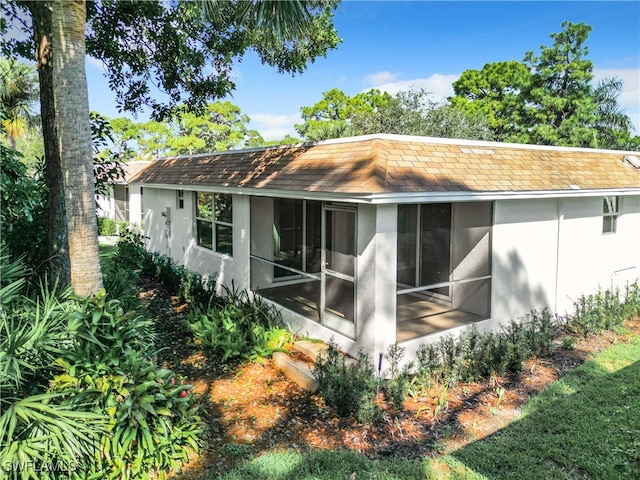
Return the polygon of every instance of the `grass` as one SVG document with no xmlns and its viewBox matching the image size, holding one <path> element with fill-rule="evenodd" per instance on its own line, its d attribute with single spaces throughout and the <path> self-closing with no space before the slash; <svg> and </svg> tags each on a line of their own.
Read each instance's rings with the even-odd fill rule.
<svg viewBox="0 0 640 480">
<path fill-rule="evenodd" d="M 604 351 L 530 400 L 525 408 L 523 418 L 484 441 L 474 443 L 452 454 L 454 458 L 479 473 L 493 479 L 518 479 L 637 478 L 640 471 L 640 400 L 640 338 L 635 338 L 631 343 L 616 345 Z"/>
<path fill-rule="evenodd" d="M 99 255 L 100 259 L 102 262 L 108 259 L 114 255 L 117 249 L 117 245 L 105 244 L 99 244 Z"/>
<path fill-rule="evenodd" d="M 228 480 L 383 479 L 469 479 L 628 479 L 637 478 L 640 471 L 640 348 L 640 336 L 629 343 L 614 345 L 546 389 L 527 403 L 523 417 L 491 436 L 440 458 L 428 458 L 417 462 L 396 458 L 372 460 L 351 451 L 318 451 L 269 453 L 247 461 L 219 479 Z"/>
</svg>

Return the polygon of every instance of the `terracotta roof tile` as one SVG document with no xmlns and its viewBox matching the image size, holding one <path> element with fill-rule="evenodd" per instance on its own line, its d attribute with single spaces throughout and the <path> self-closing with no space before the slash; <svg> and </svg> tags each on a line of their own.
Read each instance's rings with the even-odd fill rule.
<svg viewBox="0 0 640 480">
<path fill-rule="evenodd" d="M 414 137 L 381 135 L 344 139 L 314 144 L 224 152 L 154 161 L 130 181 L 145 184 L 247 188 L 276 190 L 350 193 L 355 194 L 396 193 L 422 191 L 518 192 L 581 189 L 640 188 L 640 172 L 622 163 L 623 156 L 632 153 L 585 149 L 575 149 Z"/>
</svg>

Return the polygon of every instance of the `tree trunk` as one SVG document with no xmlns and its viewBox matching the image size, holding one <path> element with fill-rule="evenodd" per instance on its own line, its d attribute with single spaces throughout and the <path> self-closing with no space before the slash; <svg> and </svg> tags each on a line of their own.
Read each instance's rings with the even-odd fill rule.
<svg viewBox="0 0 640 480">
<path fill-rule="evenodd" d="M 62 181 L 62 165 L 57 141 L 56 124 L 53 95 L 53 71 L 51 45 L 51 7 L 50 2 L 28 2 L 24 4 L 29 8 L 32 18 L 37 67 L 39 78 L 40 102 L 45 155 L 46 175 L 46 181 L 48 192 L 48 244 L 50 281 L 58 281 L 59 286 L 64 287 L 70 285 L 71 281 L 68 241 L 64 200 L 64 191 Z"/>
<path fill-rule="evenodd" d="M 93 178 L 92 150 L 87 82 L 85 68 L 85 39 L 86 5 L 84 0 L 55 0 L 52 4 L 53 97 L 56 119 L 58 147 L 61 155 L 62 178 L 69 245 L 69 256 L 71 271 L 71 284 L 75 294 L 85 296 L 95 293 L 102 287 L 102 278 L 99 260 L 95 197 Z"/>
</svg>

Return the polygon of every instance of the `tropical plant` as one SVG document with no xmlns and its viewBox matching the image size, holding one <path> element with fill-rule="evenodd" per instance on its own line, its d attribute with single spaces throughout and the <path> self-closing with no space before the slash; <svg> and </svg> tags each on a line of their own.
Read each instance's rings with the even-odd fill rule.
<svg viewBox="0 0 640 480">
<path fill-rule="evenodd" d="M 160 368 L 139 351 L 128 348 L 115 362 L 92 364 L 71 364 L 64 361 L 58 362 L 65 372 L 54 378 L 51 384 L 52 391 L 61 393 L 76 392 L 83 394 L 93 410 L 108 417 L 106 432 L 99 437 L 97 449 L 90 464 L 89 472 L 102 478 L 119 479 L 123 477 L 139 479 L 164 478 L 170 471 L 179 471 L 182 465 L 188 461 L 188 451 L 198 451 L 202 430 L 202 425 L 194 404 L 194 398 L 188 391 L 193 387 L 184 383 L 183 379 L 170 370 Z"/>
<path fill-rule="evenodd" d="M 47 479 L 75 469 L 80 459 L 91 458 L 95 442 L 106 430 L 106 417 L 87 408 L 84 397 L 69 393 L 50 393 L 48 383 L 55 371 L 54 360 L 66 349 L 73 347 L 73 339 L 66 327 L 71 304 L 65 295 L 58 297 L 52 293 L 55 289 L 43 284 L 35 301 L 26 296 L 28 283 L 24 276 L 26 271 L 21 263 L 3 254 L 0 258 L 2 288 L 0 294 L 0 471 L 7 478 L 33 478 L 34 472 L 40 472 L 39 478 Z"/>
<path fill-rule="evenodd" d="M 280 311 L 257 296 L 252 296 L 245 291 L 239 291 L 233 288 L 225 288 L 221 304 L 202 304 L 194 305 L 187 317 L 188 326 L 195 336 L 212 354 L 223 362 L 231 360 L 248 359 L 269 356 L 275 351 L 286 350 L 286 346 L 292 342 L 293 336 L 283 329 Z"/>
<path fill-rule="evenodd" d="M 14 150 L 16 146 L 16 139 L 25 133 L 27 129 L 36 123 L 37 116 L 33 111 L 38 93 L 36 71 L 32 66 L 19 62 L 14 58 L 0 58 L 0 126 L 8 138 L 8 146 Z"/>
</svg>

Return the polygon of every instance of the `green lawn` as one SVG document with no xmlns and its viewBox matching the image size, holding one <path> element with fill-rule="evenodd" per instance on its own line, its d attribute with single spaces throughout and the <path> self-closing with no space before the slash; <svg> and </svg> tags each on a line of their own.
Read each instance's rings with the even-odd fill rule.
<svg viewBox="0 0 640 480">
<path fill-rule="evenodd" d="M 473 443 L 447 456 L 415 462 L 399 459 L 374 461 L 352 452 L 323 452 L 319 451 L 271 453 L 250 460 L 220 478 L 226 480 L 396 479 L 400 480 L 425 479 L 636 479 L 640 478 L 640 337 L 630 343 L 616 345 L 604 351 L 529 401 L 522 418 L 488 438 Z"/>
<path fill-rule="evenodd" d="M 103 244 L 99 244 L 99 254 L 101 261 L 103 261 L 109 258 L 115 253 L 117 249 L 117 245 Z"/>
</svg>

